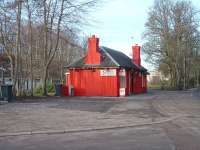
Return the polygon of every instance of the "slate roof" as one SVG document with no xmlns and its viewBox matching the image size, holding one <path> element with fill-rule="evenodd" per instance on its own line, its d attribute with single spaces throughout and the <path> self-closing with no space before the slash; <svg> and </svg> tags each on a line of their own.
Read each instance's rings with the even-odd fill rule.
<svg viewBox="0 0 200 150">
<path fill-rule="evenodd" d="M 97 68 L 114 67 L 118 68 L 120 67 L 128 69 L 134 69 L 139 70 L 143 72 L 147 72 L 147 69 L 143 68 L 145 67 L 139 66 L 137 65 L 132 63 L 132 59 L 128 57 L 128 56 L 123 53 L 103 46 L 101 47 L 100 47 L 99 51 L 101 54 L 101 63 L 97 65 L 93 64 L 95 65 L 88 64 L 84 64 L 84 61 L 85 57 L 82 58 L 73 63 L 66 66 L 65 68 Z"/>
</svg>

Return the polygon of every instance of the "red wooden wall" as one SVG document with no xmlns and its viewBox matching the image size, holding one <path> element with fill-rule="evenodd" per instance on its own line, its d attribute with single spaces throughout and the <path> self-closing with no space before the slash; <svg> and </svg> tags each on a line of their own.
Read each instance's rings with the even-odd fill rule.
<svg viewBox="0 0 200 150">
<path fill-rule="evenodd" d="M 138 71 L 134 72 L 132 72 L 129 70 L 127 71 L 126 72 L 126 96 L 127 96 L 133 93 L 133 94 L 146 93 L 147 91 L 147 75 L 139 73 Z M 142 75 L 143 77 L 143 83 L 142 80 Z"/>
<path fill-rule="evenodd" d="M 132 90 L 133 88 L 133 93 L 136 94 L 143 93 L 147 92 L 147 75 L 145 75 L 139 72 L 134 72 L 133 82 L 133 86 Z"/>
<path fill-rule="evenodd" d="M 117 75 L 115 76 L 100 76 L 100 70 L 98 69 L 88 69 L 84 70 L 80 69 L 73 70 L 74 69 L 70 70 L 70 74 L 66 75 L 66 78 L 67 84 L 63 89 L 64 96 L 66 96 L 70 93 L 68 93 L 68 89 L 70 85 L 73 85 L 75 93 L 74 97 L 75 96 L 119 96 L 119 89 L 120 85 L 119 78 L 119 72 L 117 69 Z M 144 75 L 138 72 L 133 72 L 129 70 L 127 71 L 126 72 L 126 87 L 125 92 L 126 90 L 126 96 L 127 96 L 133 93 L 136 94 L 143 93 L 147 92 L 147 75 Z M 143 77 L 143 83 L 142 80 L 142 75 Z"/>
<path fill-rule="evenodd" d="M 115 76 L 100 76 L 100 70 L 98 69 L 90 69 L 86 70 L 77 69 L 75 70 L 71 69 L 70 72 L 70 84 L 73 85 L 74 89 L 74 95 L 77 96 L 119 96 L 119 86 L 118 69 L 117 71 L 117 75 Z"/>
</svg>

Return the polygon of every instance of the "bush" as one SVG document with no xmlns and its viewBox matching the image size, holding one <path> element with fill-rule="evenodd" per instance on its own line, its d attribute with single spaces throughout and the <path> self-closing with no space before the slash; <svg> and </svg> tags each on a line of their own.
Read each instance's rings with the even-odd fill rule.
<svg viewBox="0 0 200 150">
<path fill-rule="evenodd" d="M 43 94 L 43 90 L 42 86 L 40 86 L 34 89 L 34 95 L 38 96 L 42 96 Z M 47 86 L 47 93 L 55 93 L 55 88 L 54 84 L 48 83 Z"/>
<path fill-rule="evenodd" d="M 55 85 L 50 83 L 47 85 L 47 92 L 50 93 L 55 93 Z"/>
<path fill-rule="evenodd" d="M 34 95 L 38 96 L 42 96 L 43 94 L 43 90 L 42 86 L 40 86 L 34 89 Z"/>
<path fill-rule="evenodd" d="M 151 89 L 161 89 L 161 84 L 148 84 L 148 88 Z"/>
</svg>

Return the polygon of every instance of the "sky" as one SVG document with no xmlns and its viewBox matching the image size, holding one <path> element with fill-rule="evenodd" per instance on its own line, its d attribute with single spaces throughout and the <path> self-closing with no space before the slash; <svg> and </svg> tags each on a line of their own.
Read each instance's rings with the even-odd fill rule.
<svg viewBox="0 0 200 150">
<path fill-rule="evenodd" d="M 84 29 L 84 33 L 82 34 L 91 35 L 95 35 L 100 38 L 100 45 L 115 49 L 123 52 L 127 55 L 131 57 L 132 53 L 131 49 L 132 45 L 137 44 L 141 45 L 144 43 L 144 39 L 142 39 L 142 34 L 144 33 L 145 29 L 145 23 L 147 19 L 147 16 L 149 9 L 153 4 L 154 0 L 104 0 L 104 4 L 103 2 L 96 10 L 92 12 L 92 24 Z M 145 56 L 142 52 L 142 65 L 147 68 L 150 68 L 150 70 L 154 70 L 154 67 L 146 62 L 145 61 Z M 200 0 L 192 0 L 195 6 L 199 6 L 200 8 L 200 2 L 197 2 Z"/>
</svg>

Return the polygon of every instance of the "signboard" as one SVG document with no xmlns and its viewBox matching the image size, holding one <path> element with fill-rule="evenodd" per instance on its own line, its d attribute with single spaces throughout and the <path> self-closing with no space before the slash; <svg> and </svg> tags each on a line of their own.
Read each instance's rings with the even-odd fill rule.
<svg viewBox="0 0 200 150">
<path fill-rule="evenodd" d="M 120 96 L 125 96 L 125 88 L 120 88 Z"/>
<path fill-rule="evenodd" d="M 100 71 L 100 76 L 116 76 L 116 69 L 103 69 L 101 70 Z"/>
</svg>

